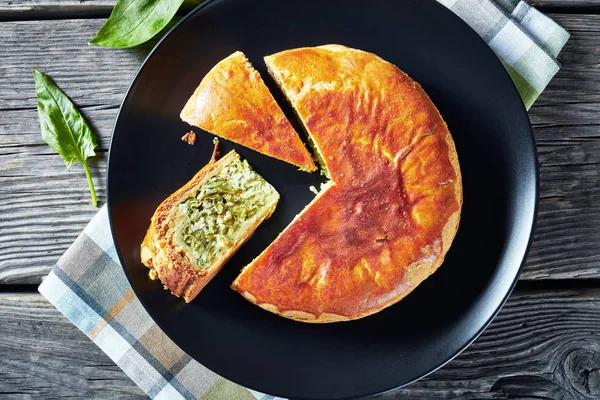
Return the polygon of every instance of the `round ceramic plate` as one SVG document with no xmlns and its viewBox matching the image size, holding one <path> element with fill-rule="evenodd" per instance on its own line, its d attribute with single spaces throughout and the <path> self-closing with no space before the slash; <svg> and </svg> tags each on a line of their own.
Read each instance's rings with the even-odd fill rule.
<svg viewBox="0 0 600 400">
<path fill-rule="evenodd" d="M 184 19 L 158 44 L 137 74 L 122 105 L 113 134 L 108 169 L 108 205 L 114 237 L 122 264 L 138 298 L 165 333 L 192 357 L 221 376 L 250 388 L 282 397 L 332 399 L 363 396 L 387 391 L 407 384 L 435 370 L 458 354 L 481 333 L 504 303 L 516 281 L 530 241 L 537 203 L 537 156 L 528 117 L 514 85 L 498 59 L 476 33 L 444 7 L 431 0 L 322 1 L 318 0 L 286 1 L 213 0 L 205 3 Z M 199 138 L 193 147 L 179 140 L 191 128 L 179 119 L 180 110 L 206 73 L 219 61 L 238 49 L 246 53 L 292 121 L 296 121 L 267 73 L 262 57 L 285 49 L 334 43 L 373 52 L 398 66 L 423 86 L 446 120 L 455 141 L 463 175 L 464 203 L 459 231 L 442 267 L 405 299 L 375 315 L 357 321 L 322 325 L 305 324 L 281 318 L 254 306 L 228 287 L 241 269 L 271 243 L 314 196 L 307 187 L 319 184 L 319 175 L 300 172 L 295 167 L 222 140 L 222 155 L 234 148 L 282 194 L 279 206 L 271 219 L 264 223 L 190 305 L 164 291 L 160 282 L 150 281 L 139 257 L 140 245 L 156 205 L 186 182 L 208 162 L 213 148 L 211 135 L 195 128 Z"/>
</svg>

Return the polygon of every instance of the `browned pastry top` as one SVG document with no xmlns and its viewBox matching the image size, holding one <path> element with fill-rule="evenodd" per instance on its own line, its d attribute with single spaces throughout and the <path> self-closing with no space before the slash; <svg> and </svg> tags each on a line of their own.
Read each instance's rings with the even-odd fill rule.
<svg viewBox="0 0 600 400">
<path fill-rule="evenodd" d="M 372 54 L 337 45 L 288 50 L 265 58 L 271 73 L 282 88 L 306 127 L 325 163 L 333 181 L 268 248 L 243 271 L 233 284 L 234 288 L 255 304 L 283 316 L 307 322 L 328 322 L 360 318 L 374 313 L 400 300 L 439 267 L 456 233 L 462 204 L 461 176 L 455 146 L 446 125 L 435 106 L 420 86 L 395 66 Z"/>
<path fill-rule="evenodd" d="M 181 112 L 181 119 L 190 124 L 269 156 L 288 162 L 308 171 L 315 171 L 316 167 L 310 155 L 299 137 L 267 88 L 259 74 L 251 65 L 244 55 L 238 51 L 218 63 L 204 78 Z"/>
</svg>

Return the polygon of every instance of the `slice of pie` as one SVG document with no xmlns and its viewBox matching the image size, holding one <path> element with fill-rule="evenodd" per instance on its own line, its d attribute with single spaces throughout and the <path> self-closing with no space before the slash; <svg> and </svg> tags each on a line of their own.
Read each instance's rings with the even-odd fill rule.
<svg viewBox="0 0 600 400">
<path fill-rule="evenodd" d="M 150 277 L 154 279 L 159 278 L 164 287 L 187 302 L 192 301 L 199 292 L 220 270 L 225 263 L 254 232 L 264 219 L 269 218 L 275 209 L 279 198 L 277 191 L 257 173 L 233 150 L 218 161 L 214 162 L 214 155 L 210 163 L 199 171 L 190 181 L 162 202 L 156 210 L 141 247 L 141 260 L 150 270 Z"/>
<path fill-rule="evenodd" d="M 252 149 L 261 153 L 295 165 L 305 171 L 315 171 L 316 167 L 308 151 L 266 86 L 259 74 L 252 66 L 242 52 L 237 51 L 214 66 L 204 78 L 184 107 L 180 116 L 183 121 L 216 135 Z"/>
<path fill-rule="evenodd" d="M 267 249 L 245 268 L 231 286 L 254 304 L 279 315 L 301 321 L 317 323 L 352 320 L 375 313 L 401 300 L 441 265 L 457 231 L 462 203 L 461 177 L 455 145 L 443 119 L 423 89 L 397 67 L 373 54 L 337 45 L 329 45 L 312 48 L 301 48 L 281 52 L 265 58 L 270 72 L 289 100 L 309 135 L 332 181 L 280 235 Z"/>
</svg>

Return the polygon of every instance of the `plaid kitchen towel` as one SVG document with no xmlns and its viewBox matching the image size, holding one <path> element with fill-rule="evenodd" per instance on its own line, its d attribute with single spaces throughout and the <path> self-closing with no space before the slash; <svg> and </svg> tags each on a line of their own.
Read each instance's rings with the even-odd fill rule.
<svg viewBox="0 0 600 400">
<path fill-rule="evenodd" d="M 40 293 L 104 351 L 150 398 L 174 400 L 179 399 L 275 399 L 274 397 L 250 390 L 221 378 L 192 359 L 177 346 L 162 332 L 143 308 L 131 289 L 118 260 L 109 227 L 107 209 L 103 207 L 59 261 L 39 288 Z M 527 107 L 533 103 L 560 67 L 556 57 L 569 37 L 568 33 L 550 19 L 524 3 L 512 0 L 437 0 L 462 18 L 480 34 L 501 59 L 511 75 Z"/>
<path fill-rule="evenodd" d="M 92 220 L 59 261 L 39 288 L 40 293 L 44 296 L 103 351 L 151 398 L 165 400 L 188 399 L 211 399 L 270 400 L 275 398 L 242 387 L 218 376 L 198 363 L 185 353 L 160 330 L 135 296 L 119 262 L 111 235 L 106 205 Z"/>
<path fill-rule="evenodd" d="M 556 58 L 569 38 L 569 33 L 549 18 L 524 2 L 517 0 L 436 0 L 457 15 L 473 28 L 486 42 L 501 60 L 514 82 L 528 110 L 560 69 L 560 64 Z"/>
</svg>

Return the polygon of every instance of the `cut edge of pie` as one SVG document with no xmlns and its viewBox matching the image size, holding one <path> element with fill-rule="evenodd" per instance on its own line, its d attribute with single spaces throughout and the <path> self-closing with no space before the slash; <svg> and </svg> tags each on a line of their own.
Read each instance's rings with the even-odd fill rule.
<svg viewBox="0 0 600 400">
<path fill-rule="evenodd" d="M 319 156 L 322 166 L 332 174 L 333 178 L 329 185 L 322 189 L 319 194 L 286 228 L 269 247 L 247 266 L 242 271 L 233 283 L 232 288 L 237 291 L 249 301 L 264 309 L 284 317 L 303 322 L 320 323 L 347 321 L 362 318 L 376 313 L 389 306 L 398 302 L 412 292 L 419 284 L 436 271 L 443 262 L 446 254 L 454 239 L 458 228 L 462 206 L 462 180 L 458 158 L 454 142 L 439 112 L 422 88 L 394 65 L 373 54 L 339 45 L 326 45 L 313 48 L 304 48 L 288 50 L 265 57 L 266 62 L 269 72 L 285 95 L 303 126 L 315 151 Z M 330 84 L 334 87 L 343 77 L 333 78 L 332 82 L 312 82 L 305 80 L 301 77 L 284 82 L 285 78 L 290 78 L 289 71 L 285 71 L 277 66 L 277 59 L 293 52 L 298 52 L 302 57 L 302 52 L 319 51 L 323 50 L 332 53 L 342 53 L 341 57 L 348 57 L 347 63 L 373 62 L 375 65 L 374 74 L 381 73 L 382 79 L 389 79 L 393 82 L 398 81 L 403 86 L 401 95 L 413 94 L 414 98 L 408 100 L 417 111 L 425 113 L 424 121 L 416 122 L 434 130 L 433 136 L 443 135 L 443 140 L 439 139 L 429 146 L 437 146 L 443 150 L 441 142 L 445 145 L 447 160 L 438 161 L 446 164 L 440 175 L 453 177 L 447 182 L 438 182 L 437 185 L 452 185 L 454 190 L 442 188 L 445 198 L 452 210 L 447 210 L 445 222 L 439 225 L 437 238 L 442 242 L 431 243 L 418 251 L 437 253 L 434 260 L 424 254 L 412 264 L 401 266 L 405 268 L 402 274 L 401 289 L 399 293 L 388 300 L 371 307 L 355 312 L 337 313 L 330 310 L 302 310 L 278 305 L 276 301 L 268 301 L 269 296 L 274 300 L 283 300 L 284 304 L 286 298 L 282 291 L 286 287 L 281 287 L 275 290 L 275 294 L 259 296 L 248 281 L 248 276 L 254 273 L 256 268 L 268 268 L 263 265 L 271 256 L 275 252 L 289 244 L 290 238 L 286 238 L 302 217 L 310 218 L 313 207 L 332 188 L 339 186 L 336 182 L 341 175 L 341 179 L 347 182 L 348 176 L 344 177 L 344 172 L 350 171 L 353 167 L 340 168 L 333 174 L 327 164 L 327 160 L 341 159 L 337 154 L 330 158 L 332 152 L 322 148 L 319 144 L 320 139 L 329 140 L 323 135 L 319 138 L 318 132 L 312 130 L 308 118 L 318 119 L 319 114 L 317 110 L 319 106 L 328 104 L 316 102 L 303 105 L 303 112 L 299 110 L 299 101 L 303 99 L 305 95 L 316 88 L 322 87 L 326 93 Z M 395 168 L 400 169 L 397 165 L 399 159 L 401 164 L 405 162 L 413 148 L 428 139 L 430 132 L 422 132 L 421 136 L 410 137 L 410 148 L 405 152 L 400 148 L 396 148 L 397 152 L 392 154 Z M 308 55 L 301 65 L 305 70 L 318 71 L 319 65 L 310 65 L 312 55 Z M 414 216 L 415 211 L 418 206 L 413 204 L 409 210 L 417 221 L 423 216 L 418 213 Z M 324 58 L 329 57 L 338 57 L 338 54 L 320 55 Z M 308 264 L 301 262 L 302 273 Z M 281 276 L 289 272 L 279 270 Z M 376 112 L 382 113 L 386 112 L 380 108 Z M 385 159 L 381 165 L 387 165 Z M 359 174 L 367 175 L 362 170 Z M 404 184 L 405 176 L 402 174 L 402 178 Z M 410 161 L 417 164 L 420 160 L 414 161 Z M 349 142 L 341 142 L 342 146 Z M 282 249 L 279 253 L 287 251 Z M 380 152 L 385 153 L 385 148 Z M 268 281 L 261 284 L 267 285 Z M 330 62 L 325 59 L 324 63 Z M 343 82 L 341 87 L 347 83 Z M 389 140 L 395 143 L 394 139 Z M 319 294 L 315 292 L 313 296 Z"/>
<path fill-rule="evenodd" d="M 294 165 L 305 171 L 311 172 L 318 169 L 301 139 L 288 120 L 259 74 L 242 52 L 236 51 L 215 65 L 204 77 L 182 110 L 180 116 L 183 121 L 223 138 L 234 142 L 263 154 Z"/>
<path fill-rule="evenodd" d="M 279 195 L 275 189 L 255 171 L 233 150 L 219 160 L 215 161 L 216 148 L 211 161 L 199 171 L 184 185 L 173 193 L 160 204 L 151 218 L 151 222 L 140 248 L 140 257 L 143 264 L 149 268 L 149 275 L 152 280 L 159 279 L 165 288 L 178 297 L 183 297 L 186 302 L 192 301 L 203 288 L 221 269 L 224 265 L 253 234 L 263 221 L 272 215 L 278 203 Z M 229 234 L 214 232 L 214 237 L 221 236 L 224 241 L 219 249 L 210 254 L 204 245 L 195 250 L 183 235 L 184 228 L 191 224 L 200 225 L 194 230 L 213 229 L 217 224 L 210 221 L 220 219 L 228 207 L 220 203 L 220 209 L 212 203 L 224 201 L 223 194 L 216 189 L 212 189 L 210 196 L 202 196 L 198 202 L 213 200 L 210 204 L 199 205 L 190 212 L 196 213 L 204 211 L 208 222 L 203 224 L 190 218 L 187 201 L 193 200 L 202 195 L 202 189 L 211 183 L 211 179 L 227 178 L 222 174 L 229 174 L 229 169 L 236 173 L 245 175 L 265 189 L 260 192 L 264 204 L 243 204 L 246 200 L 239 196 L 231 195 L 235 200 L 233 206 L 250 208 L 254 214 L 245 219 L 239 219 L 239 223 L 232 227 L 231 223 L 223 222 L 222 227 L 229 229 Z M 201 264 L 198 258 L 199 255 L 207 257 Z M 238 186 L 249 180 L 238 179 Z M 249 190 L 246 184 L 244 190 Z M 238 230 L 232 230 L 236 225 Z"/>
<path fill-rule="evenodd" d="M 320 167 L 322 175 L 324 175 L 328 178 L 331 179 L 324 157 L 318 145 L 315 141 L 304 121 L 300 116 L 294 104 L 294 102 L 288 91 L 283 90 L 283 84 L 279 75 L 275 73 L 270 62 L 271 56 L 266 56 L 264 59 L 269 74 L 280 89 L 288 103 L 291 107 L 293 111 L 297 121 L 299 121 L 306 138 L 310 147 L 313 151 L 314 157 Z"/>
</svg>

